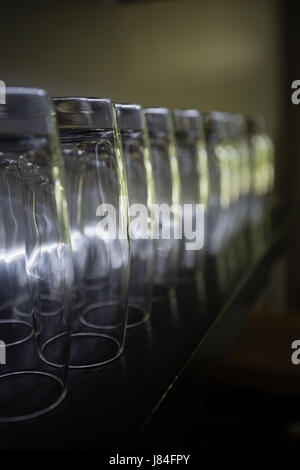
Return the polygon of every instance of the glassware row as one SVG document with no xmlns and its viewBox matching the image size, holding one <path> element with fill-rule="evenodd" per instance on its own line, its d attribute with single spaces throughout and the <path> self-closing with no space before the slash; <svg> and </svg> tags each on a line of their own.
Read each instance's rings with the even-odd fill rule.
<svg viewBox="0 0 300 470">
<path fill-rule="evenodd" d="M 211 112 L 203 113 L 195 109 L 144 108 L 137 104 L 114 104 L 110 99 L 78 97 L 50 98 L 45 90 L 25 88 L 6 88 L 6 104 L 0 105 L 0 303 L 0 422 L 16 421 L 42 414 L 58 405 L 66 395 L 69 368 L 78 369 L 103 366 L 122 355 L 127 328 L 137 327 L 150 319 L 152 303 L 162 302 L 172 296 L 177 283 L 191 282 L 197 273 L 204 273 L 206 260 L 213 257 L 220 259 L 229 247 L 234 249 L 233 263 L 241 263 L 246 249 L 241 234 L 248 231 L 259 254 L 263 251 L 270 228 L 274 179 L 274 145 L 265 130 L 263 119 L 259 116 L 247 117 L 237 113 Z M 222 267 L 219 274 L 221 283 L 226 281 L 227 274 Z"/>
</svg>

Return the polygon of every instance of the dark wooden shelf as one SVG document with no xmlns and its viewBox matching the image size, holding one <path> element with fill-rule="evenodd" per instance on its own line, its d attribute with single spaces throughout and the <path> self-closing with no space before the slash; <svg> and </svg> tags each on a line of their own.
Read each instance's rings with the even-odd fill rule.
<svg viewBox="0 0 300 470">
<path fill-rule="evenodd" d="M 124 448 L 154 448 L 160 445 L 170 445 L 204 399 L 211 375 L 221 363 L 237 338 L 252 304 L 264 287 L 275 259 L 282 254 L 288 245 L 287 240 L 294 221 L 292 217 L 277 224 L 279 228 L 263 250 L 261 255 L 255 256 L 247 249 L 247 258 L 237 263 L 239 268 L 231 279 L 227 279 L 226 288 L 221 289 L 217 279 L 216 259 L 208 260 L 205 277 L 198 276 L 194 282 L 179 285 L 172 297 L 167 301 L 154 304 L 151 320 L 148 324 L 128 331 L 124 356 L 111 364 L 101 368 L 82 371 L 71 371 L 69 392 L 64 403 L 54 411 L 40 418 L 25 422 L 0 426 L 0 449 L 98 449 L 108 450 Z"/>
</svg>

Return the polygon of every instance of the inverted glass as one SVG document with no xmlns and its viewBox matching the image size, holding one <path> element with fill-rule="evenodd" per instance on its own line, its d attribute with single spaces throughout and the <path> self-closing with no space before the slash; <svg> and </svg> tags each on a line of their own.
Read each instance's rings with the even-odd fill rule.
<svg viewBox="0 0 300 470">
<path fill-rule="evenodd" d="M 181 184 L 175 144 L 175 136 L 171 113 L 167 108 L 146 108 L 145 113 L 146 121 L 149 134 L 151 151 L 157 210 L 155 217 L 155 223 L 157 235 L 156 250 L 156 265 L 154 279 L 153 300 L 161 300 L 169 297 L 170 290 L 177 280 L 178 264 L 180 254 L 182 233 L 181 232 L 182 223 L 181 204 Z"/>
<path fill-rule="evenodd" d="M 249 237 L 250 204 L 251 176 L 250 146 L 247 137 L 247 132 L 245 119 L 243 115 L 230 113 L 228 123 L 230 140 L 232 147 L 230 163 L 233 181 L 234 193 L 232 198 L 230 210 L 231 218 L 230 240 L 231 250 L 231 264 L 233 280 L 239 276 L 249 263 L 249 258 L 251 251 L 251 241 Z"/>
<path fill-rule="evenodd" d="M 207 261 L 207 266 L 215 271 L 218 287 L 221 293 L 225 294 L 232 285 L 233 273 L 235 275 L 237 263 L 236 259 L 235 246 L 233 242 L 234 225 L 236 213 L 236 206 L 239 196 L 239 163 L 238 154 L 234 143 L 231 126 L 231 116 L 229 113 L 217 112 L 209 112 L 204 115 L 205 133 L 208 158 L 209 178 L 209 189 L 207 226 L 206 251 L 208 256 Z"/>
<path fill-rule="evenodd" d="M 208 209 L 208 225 L 207 252 L 211 255 L 215 255 L 222 251 L 229 241 L 233 228 L 233 222 L 232 209 L 239 196 L 239 187 L 238 156 L 233 141 L 230 128 L 230 117 L 229 113 L 214 112 L 205 113 L 205 129 L 208 158 L 209 175 L 210 187 Z"/>
<path fill-rule="evenodd" d="M 233 114 L 231 122 L 232 132 L 232 136 L 238 156 L 239 190 L 239 194 L 236 226 L 236 230 L 242 230 L 249 224 L 250 214 L 250 205 L 251 183 L 251 169 L 250 148 L 247 133 L 247 129 L 245 117 L 240 114 Z"/>
<path fill-rule="evenodd" d="M 178 161 L 182 192 L 183 216 L 182 220 L 184 229 L 183 233 L 179 264 L 179 281 L 187 281 L 192 280 L 199 264 L 202 268 L 204 260 L 201 251 L 204 247 L 206 220 L 208 197 L 208 167 L 202 116 L 198 110 L 191 109 L 187 110 L 178 109 L 173 111 L 173 117 L 176 141 L 176 150 Z"/>
<path fill-rule="evenodd" d="M 258 255 L 262 252 L 270 235 L 271 223 L 271 218 L 273 207 L 273 191 L 275 178 L 274 157 L 274 144 L 270 137 L 266 132 L 264 119 L 259 115 L 248 116 L 246 121 L 247 125 L 247 133 L 250 150 L 251 174 L 251 187 L 250 192 L 251 196 L 250 211 L 250 221 L 252 229 L 253 243 L 257 248 Z"/>
<path fill-rule="evenodd" d="M 0 421 L 15 421 L 37 416 L 50 410 L 61 402 L 67 391 L 67 374 L 70 344 L 69 326 L 71 309 L 71 290 L 73 278 L 72 259 L 64 181 L 63 167 L 54 113 L 47 93 L 43 90 L 22 88 L 6 88 L 6 104 L 0 106 L 0 259 L 0 338 L 1 342 L 0 387 Z M 55 362 L 60 363 L 58 368 L 44 354 L 44 346 L 49 337 L 60 335 L 55 354 Z"/>
<path fill-rule="evenodd" d="M 126 168 L 124 160 L 114 104 L 108 99 L 71 97 L 67 98 L 55 98 L 54 103 L 58 119 L 66 176 L 75 276 L 73 295 L 76 301 L 72 318 L 72 341 L 70 367 L 75 368 L 93 367 L 105 364 L 120 356 L 123 350 L 127 315 L 129 270 L 130 264 L 128 230 L 128 199 L 126 175 Z"/>
<path fill-rule="evenodd" d="M 127 327 L 141 325 L 150 315 L 155 257 L 155 241 L 153 236 L 154 230 L 153 204 L 155 203 L 155 194 L 150 146 L 143 109 L 140 105 L 132 104 L 116 104 L 124 156 L 126 165 L 130 212 L 132 215 L 130 219 L 130 240 L 131 262 L 129 292 L 129 301 Z"/>
</svg>

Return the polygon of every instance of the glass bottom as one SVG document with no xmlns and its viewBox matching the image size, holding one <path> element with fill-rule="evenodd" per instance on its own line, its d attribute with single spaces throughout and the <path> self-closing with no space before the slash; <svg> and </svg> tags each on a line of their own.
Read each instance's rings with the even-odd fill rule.
<svg viewBox="0 0 300 470">
<path fill-rule="evenodd" d="M 133 304 L 134 303 L 129 303 L 128 309 L 127 324 L 127 328 L 131 328 L 144 324 L 149 318 L 149 312 L 144 309 L 143 308 Z"/>
<path fill-rule="evenodd" d="M 81 369 L 101 366 L 110 362 L 118 358 L 122 352 L 122 345 L 114 338 L 104 334 L 89 332 L 85 332 L 81 333 L 75 333 L 71 335 L 71 347 L 69 369 Z M 49 340 L 43 345 L 42 350 L 43 359 L 49 364 L 58 367 L 62 367 L 62 365 L 55 362 L 57 349 L 62 340 L 63 334 L 54 337 Z"/>
<path fill-rule="evenodd" d="M 125 312 L 123 307 L 120 303 L 113 301 L 102 301 L 100 302 L 96 302 L 89 305 L 83 310 L 79 317 L 81 323 L 90 328 L 97 329 L 111 329 L 120 328 L 125 322 Z"/>
<path fill-rule="evenodd" d="M 51 296 L 43 295 L 41 297 L 41 315 L 46 316 L 54 316 L 60 313 L 62 307 L 61 302 L 56 298 Z M 32 308 L 30 299 L 25 296 L 18 299 L 14 306 L 14 312 L 20 316 L 27 317 L 32 315 Z"/>
<path fill-rule="evenodd" d="M 30 323 L 19 320 L 10 319 L 6 320 L 0 320 L 1 339 L 4 343 L 6 347 L 18 345 L 27 341 L 33 337 L 34 333 L 33 327 Z"/>
<path fill-rule="evenodd" d="M 52 410 L 62 402 L 66 394 L 66 389 L 62 381 L 57 377 L 51 374 L 35 371 L 22 371 L 20 372 L 8 373 L 0 376 L 0 423 L 16 422 L 37 417 L 42 415 Z"/>
</svg>

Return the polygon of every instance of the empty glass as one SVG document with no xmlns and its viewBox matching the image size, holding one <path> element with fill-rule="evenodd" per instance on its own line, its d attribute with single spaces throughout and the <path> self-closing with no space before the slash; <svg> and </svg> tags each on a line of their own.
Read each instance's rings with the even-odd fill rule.
<svg viewBox="0 0 300 470">
<path fill-rule="evenodd" d="M 256 247 L 258 256 L 263 250 L 270 232 L 271 226 L 271 216 L 273 205 L 274 171 L 274 144 L 270 138 L 266 133 L 264 120 L 260 115 L 247 117 L 247 127 L 250 150 L 251 172 L 251 194 L 250 217 L 252 229 L 253 243 Z"/>
<path fill-rule="evenodd" d="M 234 160 L 236 163 L 234 167 L 236 172 L 237 187 L 237 194 L 232 204 L 231 210 L 232 214 L 232 242 L 235 246 L 235 251 L 237 260 L 236 271 L 237 275 L 246 268 L 249 262 L 250 247 L 249 244 L 250 200 L 251 190 L 251 172 L 250 149 L 247 134 L 246 122 L 244 116 L 240 114 L 230 114 L 230 132 L 236 155 Z"/>
<path fill-rule="evenodd" d="M 39 415 L 53 408 L 62 401 L 66 393 L 69 352 L 69 320 L 71 309 L 71 289 L 73 277 L 72 260 L 62 162 L 54 114 L 47 93 L 40 89 L 6 88 L 6 103 L 0 106 L 0 271 L 0 339 L 1 343 L 0 380 L 0 421 L 15 421 Z M 58 335 L 60 339 L 52 356 L 44 355 L 44 348 L 49 337 Z M 59 363 L 60 367 L 54 367 L 53 362 Z"/>
<path fill-rule="evenodd" d="M 248 225 L 249 221 L 251 182 L 251 171 L 250 148 L 247 136 L 247 129 L 245 117 L 240 114 L 233 114 L 231 121 L 232 135 L 238 158 L 238 166 L 237 170 L 239 177 L 239 193 L 237 215 L 236 231 L 241 230 Z"/>
<path fill-rule="evenodd" d="M 77 300 L 72 319 L 72 341 L 70 367 L 81 368 L 103 365 L 118 357 L 123 350 L 127 312 L 129 268 L 128 211 L 128 200 L 125 162 L 124 162 L 115 108 L 109 99 L 70 97 L 68 98 L 55 98 L 54 102 L 58 120 L 65 167 L 68 192 L 68 201 L 71 223 L 71 235 L 74 261 L 75 279 L 73 296 Z"/>
<path fill-rule="evenodd" d="M 204 232 L 206 223 L 205 218 L 208 199 L 208 177 L 207 156 L 205 146 L 204 134 L 202 117 L 199 111 L 191 109 L 192 110 L 174 110 L 173 114 L 176 142 L 176 151 L 178 160 L 182 191 L 183 215 L 183 233 L 179 264 L 179 281 L 187 281 L 192 279 L 195 275 L 198 264 L 202 261 L 203 266 L 203 256 L 200 261 L 200 250 L 202 250 L 204 241 Z M 186 237 L 189 231 L 192 236 Z"/>
<path fill-rule="evenodd" d="M 222 250 L 228 241 L 232 223 L 230 209 L 233 196 L 236 192 L 236 183 L 233 172 L 232 156 L 231 153 L 232 149 L 228 129 L 228 114 L 219 112 L 213 112 L 205 114 L 205 128 L 208 156 L 209 175 L 210 185 L 208 219 L 208 227 L 207 252 L 211 255 L 216 255 Z"/>
<path fill-rule="evenodd" d="M 170 289 L 176 281 L 182 234 L 181 231 L 182 222 L 181 203 L 181 185 L 178 164 L 175 147 L 175 138 L 171 112 L 166 108 L 145 108 L 145 114 L 150 140 L 157 209 L 155 216 L 156 234 L 157 238 L 156 247 L 156 265 L 154 279 L 154 283 L 153 300 L 161 300 L 167 298 L 170 293 Z"/>
<path fill-rule="evenodd" d="M 235 227 L 237 211 L 236 211 L 239 195 L 239 159 L 232 132 L 232 125 L 230 113 L 212 112 L 205 114 L 205 131 L 208 156 L 209 176 L 209 182 L 210 188 L 209 195 L 207 229 L 207 239 L 206 248 L 208 256 L 215 258 L 216 265 L 216 273 L 221 292 L 225 292 L 232 280 L 232 272 L 236 272 L 236 256 L 233 248 L 232 239 L 235 231 Z"/>
<path fill-rule="evenodd" d="M 118 103 L 117 107 L 123 150 L 126 164 L 130 211 L 131 216 L 130 235 L 131 262 L 127 327 L 136 326 L 144 322 L 149 316 L 150 311 L 154 270 L 155 248 L 153 235 L 154 229 L 153 204 L 155 203 L 154 186 L 149 141 L 143 109 L 140 105 L 130 104 L 122 105 Z M 143 221 L 139 222 L 138 217 L 143 217 Z"/>
</svg>

